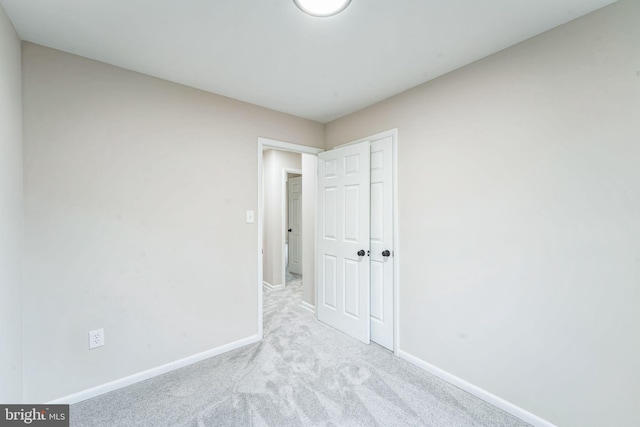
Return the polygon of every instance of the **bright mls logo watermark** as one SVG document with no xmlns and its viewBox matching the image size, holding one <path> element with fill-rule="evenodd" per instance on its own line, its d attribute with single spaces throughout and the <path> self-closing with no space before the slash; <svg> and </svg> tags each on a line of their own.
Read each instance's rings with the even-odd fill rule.
<svg viewBox="0 0 640 427">
<path fill-rule="evenodd" d="M 0 405 L 0 427 L 32 426 L 43 427 L 69 427 L 69 405 Z"/>
</svg>

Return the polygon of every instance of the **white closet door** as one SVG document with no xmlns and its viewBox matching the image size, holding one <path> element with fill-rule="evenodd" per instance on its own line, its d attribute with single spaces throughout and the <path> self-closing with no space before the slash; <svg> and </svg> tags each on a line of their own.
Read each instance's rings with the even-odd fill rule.
<svg viewBox="0 0 640 427">
<path fill-rule="evenodd" d="M 370 259 L 368 255 L 370 240 L 370 142 L 364 142 L 318 154 L 318 198 L 317 211 L 318 233 L 317 273 L 318 299 L 316 305 L 319 320 L 366 343 L 370 342 Z"/>
<path fill-rule="evenodd" d="M 289 196 L 288 203 L 288 252 L 288 265 L 290 273 L 302 274 L 302 196 L 302 177 L 296 177 L 288 179 L 288 192 Z"/>
<path fill-rule="evenodd" d="M 370 233 L 371 261 L 370 278 L 371 306 L 370 310 L 371 322 L 371 340 L 393 351 L 393 283 L 394 279 L 393 236 L 393 159 L 392 138 L 388 137 L 371 143 L 371 207 L 370 212 L 371 224 Z"/>
</svg>

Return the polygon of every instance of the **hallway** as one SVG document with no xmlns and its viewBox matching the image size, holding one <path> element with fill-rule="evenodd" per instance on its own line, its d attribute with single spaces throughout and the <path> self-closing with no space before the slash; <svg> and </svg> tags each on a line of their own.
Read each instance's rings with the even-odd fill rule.
<svg viewBox="0 0 640 427">
<path fill-rule="evenodd" d="M 288 426 L 309 425 L 342 426 L 523 426 L 527 424 L 402 360 L 375 344 L 365 345 L 317 321 L 313 315 L 301 308 L 301 282 L 293 277 L 285 290 L 264 293 L 264 337 L 263 341 L 71 406 L 71 426 Z"/>
</svg>

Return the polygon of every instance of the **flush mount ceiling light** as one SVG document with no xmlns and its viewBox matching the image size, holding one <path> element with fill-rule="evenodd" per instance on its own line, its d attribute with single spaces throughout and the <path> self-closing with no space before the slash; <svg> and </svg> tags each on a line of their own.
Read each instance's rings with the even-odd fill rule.
<svg viewBox="0 0 640 427">
<path fill-rule="evenodd" d="M 351 0 L 293 0 L 297 7 L 307 14 L 318 17 L 326 17 L 334 15 L 344 10 L 349 4 Z"/>
</svg>

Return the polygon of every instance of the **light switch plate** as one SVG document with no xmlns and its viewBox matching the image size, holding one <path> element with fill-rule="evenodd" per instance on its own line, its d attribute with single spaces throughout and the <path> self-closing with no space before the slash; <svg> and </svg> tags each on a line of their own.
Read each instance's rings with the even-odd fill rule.
<svg viewBox="0 0 640 427">
<path fill-rule="evenodd" d="M 254 211 L 252 210 L 247 210 L 246 213 L 246 222 L 249 223 L 254 223 L 255 221 L 254 215 Z"/>
</svg>

